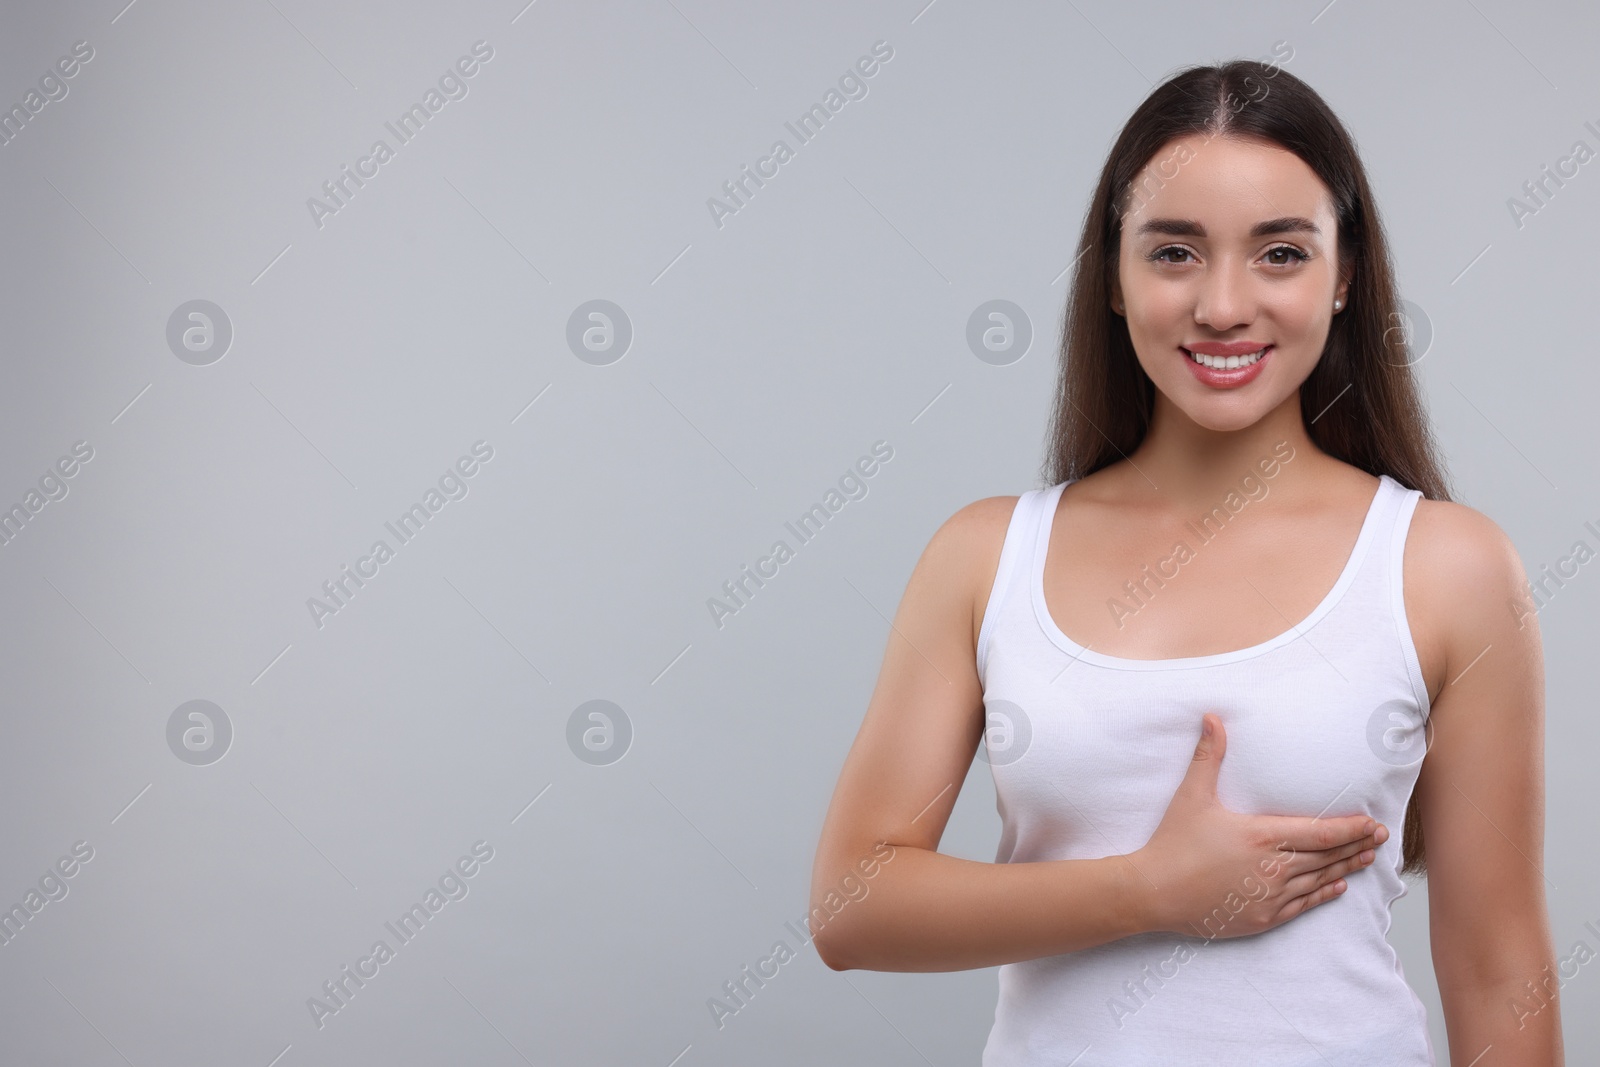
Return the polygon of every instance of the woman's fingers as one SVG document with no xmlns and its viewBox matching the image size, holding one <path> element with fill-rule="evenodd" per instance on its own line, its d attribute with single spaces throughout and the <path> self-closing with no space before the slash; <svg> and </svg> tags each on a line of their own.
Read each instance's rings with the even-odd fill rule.
<svg viewBox="0 0 1600 1067">
<path fill-rule="evenodd" d="M 1368 848 L 1316 869 L 1292 877 L 1285 884 L 1285 888 L 1292 896 L 1299 897 L 1325 889 L 1336 882 L 1342 882 L 1345 875 L 1370 865 L 1375 859 L 1375 850 Z"/>
<path fill-rule="evenodd" d="M 1379 825 L 1374 832 L 1327 847 L 1311 849 L 1297 849 L 1284 839 L 1276 845 L 1276 862 L 1292 876 L 1324 867 L 1331 863 L 1368 849 L 1374 850 L 1388 838 L 1387 828 Z"/>
<path fill-rule="evenodd" d="M 1375 851 L 1386 837 L 1386 833 L 1381 827 L 1379 832 L 1334 848 L 1311 852 L 1297 853 L 1290 857 L 1280 849 L 1280 855 L 1284 856 L 1283 863 L 1292 876 L 1319 869 L 1369 849 Z"/>
<path fill-rule="evenodd" d="M 1366 816 L 1352 816 L 1333 818 L 1290 816 L 1273 816 L 1267 824 L 1279 850 L 1285 853 L 1323 852 L 1331 850 L 1370 836 L 1380 828 L 1380 824 Z"/>
<path fill-rule="evenodd" d="M 1287 899 L 1279 915 L 1283 922 L 1340 895 L 1349 887 L 1345 875 L 1369 867 L 1375 861 L 1377 848 L 1388 836 L 1386 828 L 1379 825 L 1373 832 L 1335 846 L 1300 852 L 1290 852 L 1285 844 L 1278 845 L 1278 854 L 1286 874 L 1282 886 L 1283 894 Z"/>
<path fill-rule="evenodd" d="M 1295 898 L 1284 908 L 1283 919 L 1295 917 L 1314 907 L 1338 896 L 1346 890 L 1348 884 L 1341 878 L 1301 896 Z"/>
</svg>

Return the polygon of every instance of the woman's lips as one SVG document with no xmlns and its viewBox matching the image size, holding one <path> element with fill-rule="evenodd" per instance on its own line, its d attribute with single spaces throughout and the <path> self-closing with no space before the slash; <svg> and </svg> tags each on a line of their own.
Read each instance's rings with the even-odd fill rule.
<svg viewBox="0 0 1600 1067">
<path fill-rule="evenodd" d="M 1203 365 L 1191 357 L 1187 349 L 1180 348 L 1184 362 L 1199 381 L 1209 387 L 1222 389 L 1235 388 L 1246 384 L 1258 376 L 1275 351 L 1275 345 L 1268 344 L 1260 358 L 1250 365 L 1229 369 L 1217 369 Z"/>
</svg>

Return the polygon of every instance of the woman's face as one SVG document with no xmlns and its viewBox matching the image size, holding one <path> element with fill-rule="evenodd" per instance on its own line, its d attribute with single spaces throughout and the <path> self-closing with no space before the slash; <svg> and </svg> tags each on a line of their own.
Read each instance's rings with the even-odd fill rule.
<svg viewBox="0 0 1600 1067">
<path fill-rule="evenodd" d="M 1338 277 L 1336 220 L 1327 187 L 1301 159 L 1278 146 L 1254 140 L 1196 135 L 1175 139 L 1154 155 L 1137 179 L 1123 224 L 1117 278 L 1112 287 L 1112 308 L 1126 319 L 1138 360 L 1160 394 L 1156 403 L 1173 405 L 1200 427 L 1220 431 L 1249 427 L 1294 395 L 1320 358 L 1338 301 L 1345 305 L 1348 280 Z M 1198 366 L 1190 351 L 1225 356 L 1267 348 L 1253 367 L 1241 358 L 1234 370 Z"/>
</svg>

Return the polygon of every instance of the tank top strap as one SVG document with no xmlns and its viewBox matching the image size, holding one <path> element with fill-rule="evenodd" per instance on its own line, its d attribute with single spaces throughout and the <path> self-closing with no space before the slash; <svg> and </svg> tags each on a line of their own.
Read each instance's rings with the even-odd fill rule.
<svg viewBox="0 0 1600 1067">
<path fill-rule="evenodd" d="M 1381 473 L 1379 486 L 1372 502 L 1362 537 L 1368 543 L 1362 546 L 1363 555 L 1351 584 L 1362 588 L 1359 596 L 1352 598 L 1387 609 L 1393 607 L 1400 588 L 1398 580 L 1406 534 L 1420 491 L 1411 490 L 1389 475 Z M 1346 593 L 1356 593 L 1353 588 Z"/>
<path fill-rule="evenodd" d="M 1036 545 L 1045 503 L 1056 499 L 1057 487 L 1044 487 L 1026 491 L 1019 495 L 1009 522 L 981 625 L 976 648 L 976 662 L 979 679 L 985 677 L 989 650 L 1002 610 L 1008 604 L 1027 604 Z"/>
<path fill-rule="evenodd" d="M 1410 681 L 1414 698 L 1424 717 L 1430 712 L 1430 700 L 1413 639 L 1405 605 L 1403 562 L 1408 533 L 1417 505 L 1423 497 L 1422 491 L 1410 488 L 1385 473 L 1380 491 L 1388 490 L 1388 498 L 1380 515 L 1382 534 L 1363 566 L 1363 580 L 1368 583 L 1369 598 L 1391 621 L 1401 646 L 1406 673 Z"/>
</svg>

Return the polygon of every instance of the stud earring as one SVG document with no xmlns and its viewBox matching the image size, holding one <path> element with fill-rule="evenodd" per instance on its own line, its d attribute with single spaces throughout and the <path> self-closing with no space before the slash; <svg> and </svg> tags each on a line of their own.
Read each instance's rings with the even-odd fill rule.
<svg viewBox="0 0 1600 1067">
<path fill-rule="evenodd" d="M 1336 299 L 1333 305 L 1335 310 L 1339 310 L 1342 306 L 1342 301 Z"/>
</svg>

